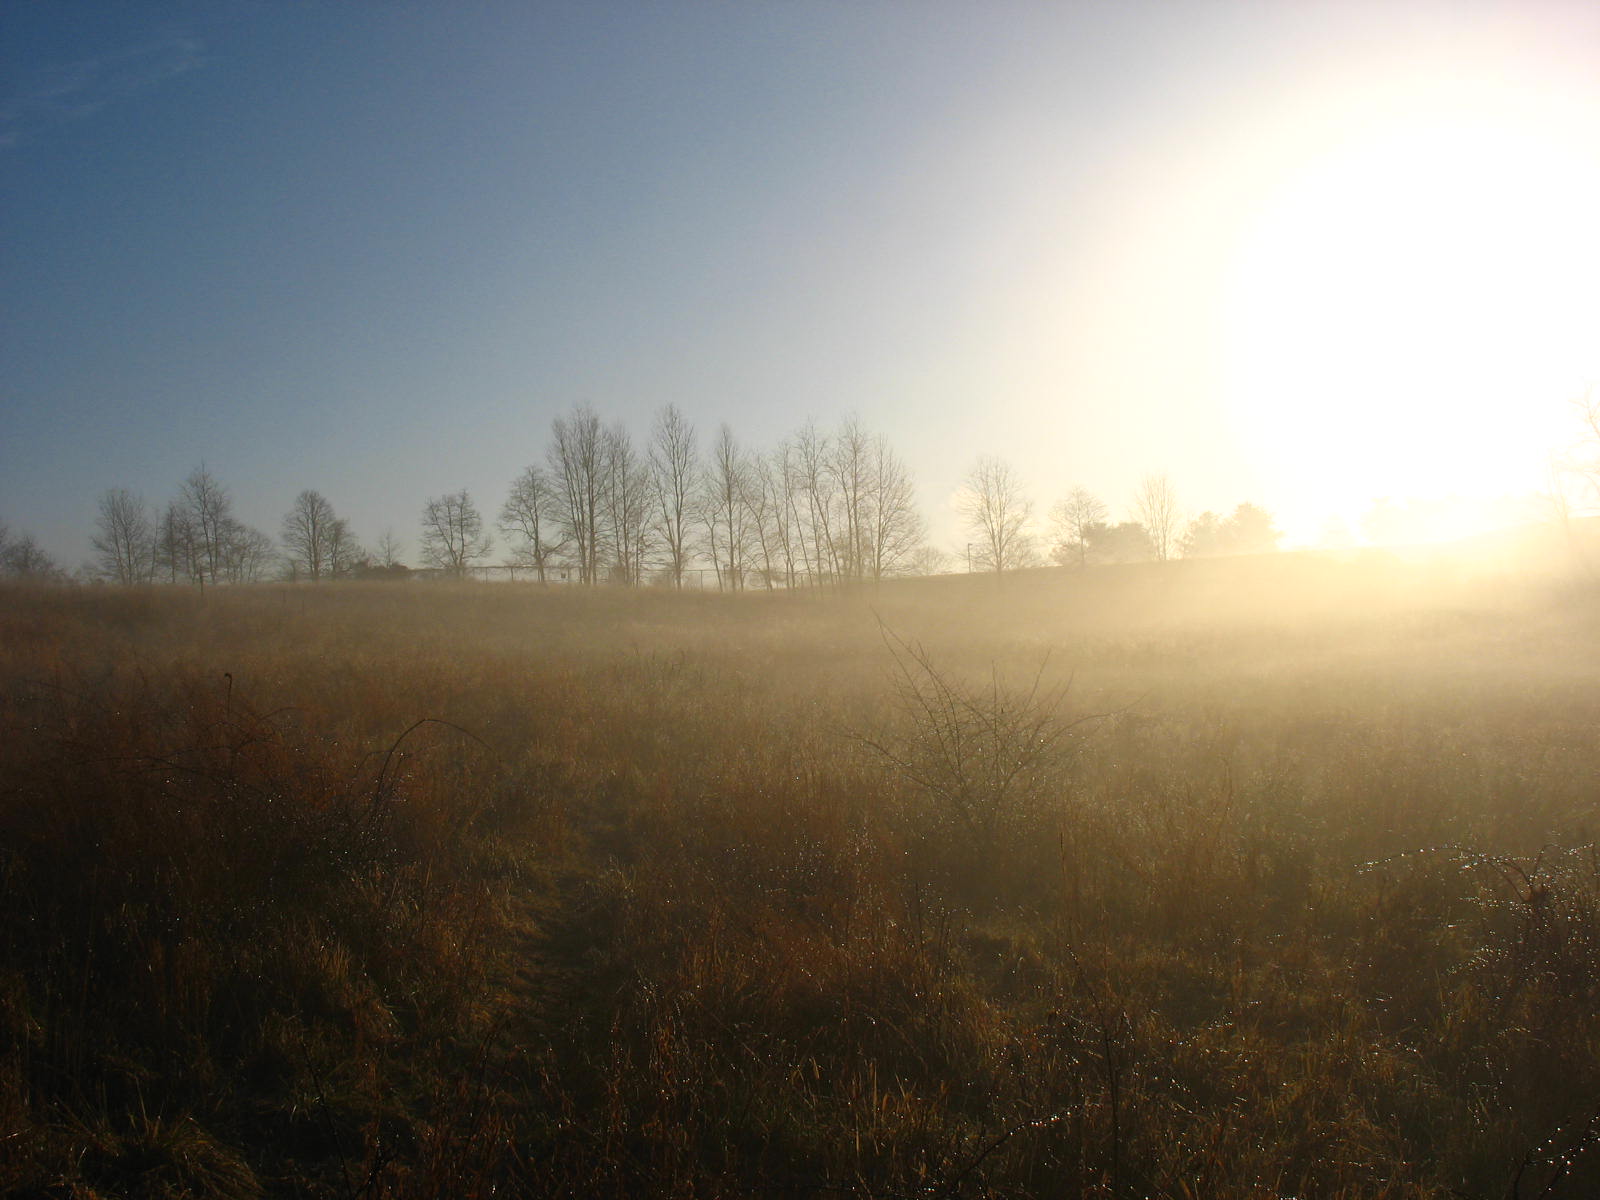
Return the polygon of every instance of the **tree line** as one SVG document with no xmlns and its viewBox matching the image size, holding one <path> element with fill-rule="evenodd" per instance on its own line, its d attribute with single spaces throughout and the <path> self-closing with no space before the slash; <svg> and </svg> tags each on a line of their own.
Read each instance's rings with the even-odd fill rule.
<svg viewBox="0 0 1600 1200">
<path fill-rule="evenodd" d="M 544 581 L 556 567 L 574 574 L 578 582 L 683 586 L 691 570 L 709 570 L 721 590 L 877 580 L 926 568 L 926 522 L 917 510 L 911 473 L 883 435 L 870 432 L 854 417 L 830 432 L 809 424 L 765 453 L 743 446 L 725 423 L 703 448 L 696 429 L 675 405 L 662 408 L 641 445 L 621 423 L 607 424 L 586 404 L 554 419 L 546 453 L 517 476 L 498 515 L 497 529 L 507 542 L 505 563 Z M 422 553 L 425 564 L 459 575 L 489 556 L 495 544 L 481 514 L 465 491 L 429 500 L 423 512 Z"/>
<path fill-rule="evenodd" d="M 724 423 L 707 444 L 676 405 L 661 408 L 642 442 L 620 422 L 606 423 L 586 404 L 553 419 L 544 452 L 517 476 L 491 523 L 467 490 L 430 497 L 419 515 L 421 565 L 460 578 L 489 563 L 498 545 L 502 567 L 544 582 L 555 577 L 591 584 L 684 586 L 694 572 L 711 577 L 720 590 L 831 585 L 937 572 L 962 563 L 929 543 L 910 471 L 885 437 L 852 418 L 829 430 L 810 422 L 766 451 L 746 447 Z M 275 538 L 236 519 L 230 493 L 202 463 L 163 508 L 122 487 L 99 496 L 89 576 L 118 584 L 181 583 L 201 588 L 276 578 L 311 582 L 408 574 L 392 530 L 369 548 L 321 492 L 308 489 L 297 494 Z M 1280 538 L 1268 512 L 1251 504 L 1182 521 L 1175 490 L 1165 474 L 1146 477 L 1133 498 L 1129 519 L 1112 524 L 1108 505 L 1080 486 L 1054 507 L 1041 527 L 1020 476 L 1003 460 L 984 456 L 966 476 L 957 502 L 967 536 L 965 569 L 1004 572 L 1051 562 L 1068 566 L 1274 550 Z M 58 580 L 66 575 L 30 537 L 13 537 L 0 524 L 0 576 Z"/>
<path fill-rule="evenodd" d="M 109 489 L 98 498 L 91 575 L 117 584 L 182 583 L 202 588 L 280 578 L 315 581 L 378 573 L 397 564 L 394 539 L 387 535 L 375 555 L 358 541 L 346 520 L 336 514 L 330 500 L 315 490 L 301 491 L 284 517 L 278 539 L 240 521 L 234 514 L 232 496 L 203 463 L 186 478 L 175 497 L 156 510 L 144 498 L 125 488 Z"/>
<path fill-rule="evenodd" d="M 960 510 L 972 539 L 967 548 L 967 569 L 1001 572 L 1052 563 L 1069 567 L 1193 557 L 1275 552 L 1281 537 L 1269 512 L 1253 503 L 1242 503 L 1226 516 L 1207 511 L 1185 522 L 1174 486 L 1165 474 L 1145 476 L 1134 495 L 1129 519 L 1113 524 L 1109 506 L 1089 490 L 1076 486 L 1051 509 L 1044 530 L 1037 529 L 1033 502 L 1016 472 L 1002 460 L 986 456 L 969 472 L 960 499 Z"/>
<path fill-rule="evenodd" d="M 128 586 L 155 582 L 188 583 L 201 587 L 252 582 L 267 578 L 278 558 L 274 539 L 236 519 L 228 491 L 203 465 L 184 481 L 177 496 L 157 513 L 141 497 L 124 488 L 109 489 L 98 499 L 93 564 L 85 572 L 93 577 Z M 49 581 L 66 580 L 66 572 L 27 535 L 15 537 L 0 523 L 0 576 L 16 579 Z"/>
</svg>

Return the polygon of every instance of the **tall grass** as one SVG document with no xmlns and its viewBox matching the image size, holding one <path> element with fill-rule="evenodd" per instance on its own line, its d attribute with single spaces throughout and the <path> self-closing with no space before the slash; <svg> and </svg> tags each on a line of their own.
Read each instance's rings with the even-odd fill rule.
<svg viewBox="0 0 1600 1200">
<path fill-rule="evenodd" d="M 717 597 L 515 587 L 348 586 L 206 593 L 15 592 L 0 601 L 0 1191 L 77 1196 L 872 1195 L 1577 1197 L 1600 1185 L 1600 940 L 1595 847 L 1600 667 L 1593 596 L 1521 585 L 1489 591 L 1384 568 L 1290 562 L 915 583 L 861 595 Z"/>
</svg>

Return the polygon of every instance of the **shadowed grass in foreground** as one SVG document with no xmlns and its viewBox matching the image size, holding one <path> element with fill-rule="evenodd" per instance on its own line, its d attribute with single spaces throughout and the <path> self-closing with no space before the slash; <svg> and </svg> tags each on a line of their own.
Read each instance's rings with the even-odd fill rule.
<svg viewBox="0 0 1600 1200">
<path fill-rule="evenodd" d="M 1600 1129 L 1600 870 L 1595 853 L 1600 675 L 1595 597 L 1553 590 L 1420 589 L 1414 573 L 1291 561 L 903 585 L 863 597 L 707 596 L 383 585 L 207 593 L 15 592 L 0 605 L 0 1190 L 57 1196 L 910 1195 L 1578 1197 L 1595 1190 Z"/>
</svg>

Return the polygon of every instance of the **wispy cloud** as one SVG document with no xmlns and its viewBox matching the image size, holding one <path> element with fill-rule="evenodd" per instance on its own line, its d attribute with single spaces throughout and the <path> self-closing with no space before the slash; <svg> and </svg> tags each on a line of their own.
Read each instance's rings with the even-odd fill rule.
<svg viewBox="0 0 1600 1200">
<path fill-rule="evenodd" d="M 41 67 L 0 103 L 0 148 L 11 148 L 34 140 L 52 128 L 89 117 L 107 107 L 140 94 L 202 66 L 206 60 L 205 48 L 198 38 L 174 32 L 149 41 L 72 62 Z"/>
</svg>

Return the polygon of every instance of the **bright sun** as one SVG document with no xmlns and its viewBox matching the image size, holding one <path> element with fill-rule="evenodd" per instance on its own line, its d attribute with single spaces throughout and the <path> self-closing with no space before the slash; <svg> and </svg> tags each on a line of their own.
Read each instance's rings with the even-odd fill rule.
<svg viewBox="0 0 1600 1200">
<path fill-rule="evenodd" d="M 1286 170 L 1239 243 L 1229 274 L 1226 323 L 1229 381 L 1239 435 L 1279 481 L 1280 491 L 1305 509 L 1356 517 L 1375 496 L 1486 496 L 1528 491 L 1568 431 L 1568 402 L 1600 369 L 1600 140 L 1507 104 L 1503 93 L 1490 103 L 1439 105 L 1386 117 Z"/>
</svg>

